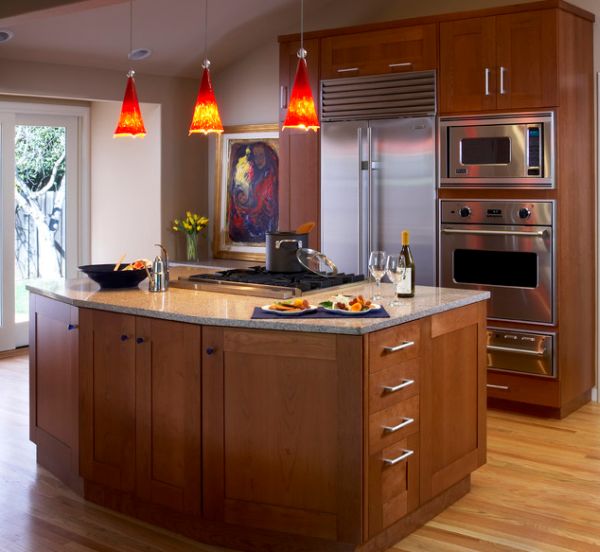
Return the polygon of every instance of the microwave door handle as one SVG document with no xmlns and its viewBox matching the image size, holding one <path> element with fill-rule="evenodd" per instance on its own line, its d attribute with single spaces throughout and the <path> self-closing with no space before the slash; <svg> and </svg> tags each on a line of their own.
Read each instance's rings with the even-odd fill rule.
<svg viewBox="0 0 600 552">
<path fill-rule="evenodd" d="M 444 228 L 441 233 L 448 234 L 468 234 L 491 235 L 514 236 L 540 237 L 544 237 L 546 230 L 534 231 L 535 232 L 521 231 L 514 231 L 492 230 L 472 230 L 454 229 L 450 229 Z"/>
</svg>

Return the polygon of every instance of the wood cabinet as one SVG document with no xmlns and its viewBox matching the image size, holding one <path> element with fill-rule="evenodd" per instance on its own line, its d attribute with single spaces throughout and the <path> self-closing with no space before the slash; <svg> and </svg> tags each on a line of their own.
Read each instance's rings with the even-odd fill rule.
<svg viewBox="0 0 600 552">
<path fill-rule="evenodd" d="M 143 500 L 179 511 L 200 512 L 200 330 L 198 326 L 88 309 L 81 309 L 81 472 L 86 480 L 115 490 L 134 494 Z"/>
<path fill-rule="evenodd" d="M 82 483 L 79 473 L 79 417 L 78 413 L 79 385 L 78 309 L 67 304 L 31 294 L 30 299 L 30 336 L 29 343 L 30 365 L 30 438 L 37 446 L 37 462 L 48 469 L 75 490 L 81 491 Z"/>
<path fill-rule="evenodd" d="M 360 337 L 204 327 L 203 332 L 203 400 L 204 514 L 208 519 L 239 525 L 346 542 L 361 543 L 362 413 L 362 364 Z"/>
<path fill-rule="evenodd" d="M 440 24 L 440 113 L 449 113 L 551 107 L 558 105 L 557 24 L 556 10 L 549 9 L 444 22 Z"/>
<path fill-rule="evenodd" d="M 432 23 L 427 25 L 416 25 L 376 31 L 337 35 L 323 38 L 321 45 L 321 79 L 384 74 L 396 72 L 429 70 L 437 68 L 437 36 L 436 25 Z"/>
</svg>

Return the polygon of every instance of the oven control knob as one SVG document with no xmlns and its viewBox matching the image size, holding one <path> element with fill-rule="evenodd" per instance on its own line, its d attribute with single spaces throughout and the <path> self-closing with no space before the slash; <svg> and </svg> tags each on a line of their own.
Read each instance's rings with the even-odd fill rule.
<svg viewBox="0 0 600 552">
<path fill-rule="evenodd" d="M 461 218 L 465 218 L 471 215 L 471 210 L 470 208 L 465 206 L 459 209 L 458 213 Z"/>
<path fill-rule="evenodd" d="M 530 217 L 531 215 L 531 210 L 527 208 L 520 208 L 518 214 L 521 219 L 526 219 Z"/>
</svg>

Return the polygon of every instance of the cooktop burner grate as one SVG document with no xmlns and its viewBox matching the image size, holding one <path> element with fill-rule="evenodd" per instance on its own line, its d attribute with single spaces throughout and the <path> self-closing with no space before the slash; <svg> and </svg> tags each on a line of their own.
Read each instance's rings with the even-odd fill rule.
<svg viewBox="0 0 600 552">
<path fill-rule="evenodd" d="M 352 283 L 363 281 L 364 275 L 339 273 L 330 277 L 323 277 L 308 271 L 293 273 L 286 273 L 268 272 L 264 266 L 254 266 L 247 269 L 235 269 L 223 271 L 212 274 L 199 274 L 188 277 L 193 281 L 218 281 L 244 283 L 259 285 L 264 285 L 297 288 L 304 292 L 318 289 L 322 289 Z"/>
</svg>

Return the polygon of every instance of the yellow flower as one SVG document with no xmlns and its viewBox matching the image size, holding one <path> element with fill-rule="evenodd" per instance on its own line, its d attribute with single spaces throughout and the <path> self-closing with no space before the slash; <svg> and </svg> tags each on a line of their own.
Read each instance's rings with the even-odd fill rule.
<svg viewBox="0 0 600 552">
<path fill-rule="evenodd" d="M 191 213 L 190 211 L 186 211 L 186 217 L 190 218 L 191 217 Z"/>
<path fill-rule="evenodd" d="M 201 217 L 199 220 L 199 223 L 204 226 L 208 225 L 209 219 L 205 217 Z"/>
<path fill-rule="evenodd" d="M 177 231 L 179 231 L 179 227 L 174 225 L 172 228 L 172 230 Z"/>
<path fill-rule="evenodd" d="M 198 214 L 194 213 L 193 216 L 194 221 L 197 221 L 199 218 Z"/>
</svg>

